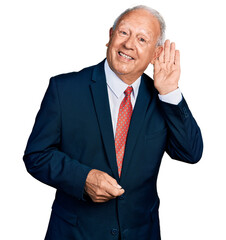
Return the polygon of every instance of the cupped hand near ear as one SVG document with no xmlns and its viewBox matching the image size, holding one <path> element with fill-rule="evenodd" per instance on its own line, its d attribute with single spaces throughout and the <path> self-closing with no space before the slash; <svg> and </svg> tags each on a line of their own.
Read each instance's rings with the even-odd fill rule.
<svg viewBox="0 0 226 240">
<path fill-rule="evenodd" d="M 175 43 L 170 43 L 170 41 L 166 40 L 164 44 L 164 47 L 159 57 L 155 60 L 154 65 L 154 84 L 156 89 L 158 90 L 159 94 L 164 95 L 169 93 L 177 89 L 178 87 L 178 83 L 180 76 L 180 55 L 179 50 L 175 50 Z"/>
</svg>

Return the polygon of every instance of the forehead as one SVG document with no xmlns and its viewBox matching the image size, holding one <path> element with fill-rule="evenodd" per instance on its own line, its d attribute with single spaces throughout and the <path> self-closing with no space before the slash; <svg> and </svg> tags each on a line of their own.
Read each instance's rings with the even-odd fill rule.
<svg viewBox="0 0 226 240">
<path fill-rule="evenodd" d="M 117 27 L 126 26 L 130 27 L 131 28 L 138 29 L 144 31 L 149 32 L 153 34 L 154 33 L 158 35 L 160 34 L 160 26 L 159 22 L 156 17 L 154 17 L 151 13 L 144 9 L 136 9 L 122 16 L 118 23 Z"/>
</svg>

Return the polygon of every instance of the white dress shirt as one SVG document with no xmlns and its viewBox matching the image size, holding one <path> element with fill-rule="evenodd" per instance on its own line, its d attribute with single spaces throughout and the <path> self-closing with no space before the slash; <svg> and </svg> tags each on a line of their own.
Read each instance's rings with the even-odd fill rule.
<svg viewBox="0 0 226 240">
<path fill-rule="evenodd" d="M 104 65 L 106 78 L 108 94 L 110 107 L 112 123 L 114 135 L 115 136 L 118 114 L 120 106 L 121 103 L 125 95 L 124 92 L 127 88 L 128 86 L 132 86 L 133 87 L 133 91 L 131 94 L 131 103 L 133 108 L 134 108 L 139 89 L 140 84 L 141 80 L 140 76 L 132 85 L 128 85 L 119 78 L 111 69 L 108 64 L 107 60 L 106 60 Z M 159 98 L 160 100 L 168 103 L 177 105 L 182 99 L 182 95 L 179 89 L 179 88 L 174 91 L 170 92 L 171 93 L 164 95 L 160 95 L 159 93 Z"/>
</svg>

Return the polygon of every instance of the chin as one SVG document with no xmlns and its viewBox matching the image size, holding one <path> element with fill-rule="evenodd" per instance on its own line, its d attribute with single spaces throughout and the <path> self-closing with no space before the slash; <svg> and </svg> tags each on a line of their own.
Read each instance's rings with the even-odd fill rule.
<svg viewBox="0 0 226 240">
<path fill-rule="evenodd" d="M 115 69 L 115 72 L 119 75 L 125 75 L 129 73 L 130 71 L 123 69 Z"/>
<path fill-rule="evenodd" d="M 131 67 L 127 66 L 127 63 L 126 66 L 122 63 L 118 63 L 115 67 L 113 66 L 116 72 L 121 75 L 126 74 L 127 74 L 133 70 Z"/>
</svg>

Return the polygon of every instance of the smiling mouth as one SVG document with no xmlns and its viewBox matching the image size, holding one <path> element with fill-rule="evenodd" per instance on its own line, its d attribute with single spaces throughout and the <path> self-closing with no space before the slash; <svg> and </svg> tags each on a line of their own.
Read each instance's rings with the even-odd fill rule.
<svg viewBox="0 0 226 240">
<path fill-rule="evenodd" d="M 130 60 L 134 60 L 134 58 L 130 57 L 132 56 L 126 55 L 127 54 L 121 52 L 120 50 L 118 53 L 120 56 Z"/>
</svg>

